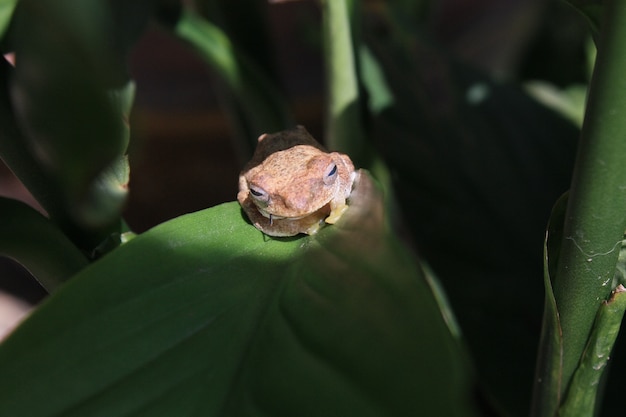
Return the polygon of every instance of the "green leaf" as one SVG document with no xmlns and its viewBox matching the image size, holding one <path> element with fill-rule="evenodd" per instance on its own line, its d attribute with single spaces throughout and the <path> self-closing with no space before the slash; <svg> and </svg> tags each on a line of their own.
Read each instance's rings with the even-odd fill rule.
<svg viewBox="0 0 626 417">
<path fill-rule="evenodd" d="M 130 169 L 128 157 L 125 155 L 130 137 L 129 117 L 134 99 L 135 89 L 135 82 L 129 82 L 124 88 L 109 92 L 111 102 L 124 123 L 121 137 L 122 141 L 121 149 L 124 154 L 119 154 L 108 166 L 104 167 L 96 177 L 92 180 L 77 207 L 78 215 L 84 224 L 91 225 L 97 225 L 106 224 L 119 217 L 127 198 Z"/>
<path fill-rule="evenodd" d="M 274 45 L 272 44 L 270 23 L 268 17 L 272 5 L 264 0 L 242 0 L 235 2 L 228 0 L 194 0 L 194 5 L 199 14 L 221 28 L 239 52 L 244 54 L 257 65 L 259 69 L 275 83 L 279 82 L 274 53 Z"/>
<path fill-rule="evenodd" d="M 374 115 L 378 116 L 384 111 L 390 109 L 394 103 L 394 95 L 385 79 L 384 71 L 380 64 L 368 46 L 364 45 L 360 49 L 359 60 L 361 67 L 362 81 L 368 94 L 368 109 Z"/>
<path fill-rule="evenodd" d="M 51 221 L 26 204 L 13 200 L 0 197 L 0 255 L 7 256 L 15 260 L 26 268 L 42 285 L 47 291 L 52 292 L 73 275 L 88 265 L 88 260 Z"/>
<path fill-rule="evenodd" d="M 186 7 L 174 30 L 176 35 L 190 43 L 202 59 L 213 68 L 222 80 L 229 92 L 228 99 L 232 116 L 239 122 L 235 126 L 240 136 L 243 147 L 247 148 L 242 154 L 248 156 L 252 154 L 258 136 L 263 133 L 279 131 L 292 126 L 293 122 L 284 98 L 278 93 L 279 89 L 259 65 L 233 44 L 225 32 L 216 25 Z"/>
<path fill-rule="evenodd" d="M 118 158 L 102 170 L 98 176 L 93 180 L 76 209 L 80 211 L 79 215 L 83 223 L 89 225 L 97 225 L 106 224 L 113 218 L 119 217 L 127 198 L 130 169 L 127 156 L 123 155 Z"/>
<path fill-rule="evenodd" d="M 81 1 L 22 0 L 16 10 L 11 40 L 16 54 L 16 67 L 10 82 L 12 108 L 30 153 L 40 168 L 61 191 L 52 197 L 35 195 L 48 211 L 52 219 L 59 222 L 71 234 L 93 228 L 107 228 L 119 221 L 119 212 L 106 218 L 104 224 L 88 224 L 92 217 L 84 217 L 80 206 L 93 179 L 117 157 L 123 154 L 126 143 L 122 116 L 112 103 L 107 90 L 116 86 L 118 70 L 112 60 L 107 35 L 112 26 L 106 3 L 97 0 Z M 50 197 L 61 201 L 48 205 Z M 101 236 L 86 238 L 98 241 Z M 92 241 L 83 246 L 93 245 Z"/>
<path fill-rule="evenodd" d="M 563 233 L 563 227 L 568 197 L 567 192 L 556 203 L 552 211 L 544 244 L 544 284 L 545 294 L 542 332 L 540 341 L 534 390 L 534 400 L 532 407 L 531 416 L 554 416 L 561 402 L 563 342 L 559 314 L 553 290 L 552 280 L 556 272 Z"/>
<path fill-rule="evenodd" d="M 47 174 L 35 158 L 31 149 L 23 135 L 15 118 L 13 107 L 10 96 L 8 82 L 12 77 L 15 69 L 3 58 L 0 62 L 0 126 L 0 156 L 5 163 L 36 198 L 42 206 L 46 207 L 48 212 L 60 217 L 64 210 L 61 188 L 57 182 Z"/>
<path fill-rule="evenodd" d="M 15 8 L 17 4 L 17 0 L 0 0 L 0 39 L 2 39 L 6 31 L 12 16 Z"/>
<path fill-rule="evenodd" d="M 582 14 L 586 18 L 595 37 L 599 36 L 602 21 L 602 17 L 604 13 L 606 0 L 567 0 L 568 3 Z"/>
<path fill-rule="evenodd" d="M 169 221 L 139 236 L 97 261 L 51 297 L 0 347 L 0 415 L 19 417 L 107 415 L 111 417 L 128 415 L 285 416 L 357 415 L 362 416 L 425 415 L 472 416 L 468 403 L 470 394 L 467 370 L 457 341 L 451 336 L 421 272 L 408 253 L 384 227 L 382 197 L 365 173 L 355 188 L 349 209 L 337 224 L 324 228 L 315 236 L 285 239 L 267 238 L 245 221 L 237 203 L 229 203 Z"/>
</svg>

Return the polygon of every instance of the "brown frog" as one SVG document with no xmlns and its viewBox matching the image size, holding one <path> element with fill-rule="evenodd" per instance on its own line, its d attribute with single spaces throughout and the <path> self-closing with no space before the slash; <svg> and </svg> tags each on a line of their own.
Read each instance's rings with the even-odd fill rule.
<svg viewBox="0 0 626 417">
<path fill-rule="evenodd" d="M 256 228 L 271 236 L 293 236 L 300 233 L 315 234 L 324 223 L 334 224 L 348 207 L 346 201 L 350 194 L 356 175 L 353 164 L 347 155 L 335 152 L 327 152 L 301 125 L 295 128 L 272 134 L 263 134 L 258 139 L 258 144 L 252 159 L 244 168 L 240 174 L 238 200 L 247 215 Z"/>
</svg>

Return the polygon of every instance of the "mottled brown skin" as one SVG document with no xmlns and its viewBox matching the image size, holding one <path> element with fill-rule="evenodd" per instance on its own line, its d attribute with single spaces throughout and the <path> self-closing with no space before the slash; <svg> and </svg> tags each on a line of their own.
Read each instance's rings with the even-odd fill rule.
<svg viewBox="0 0 626 417">
<path fill-rule="evenodd" d="M 293 236 L 300 233 L 313 234 L 325 223 L 335 223 L 347 207 L 346 201 L 351 191 L 355 176 L 354 166 L 348 156 L 335 152 L 328 153 L 301 125 L 296 128 L 275 133 L 261 135 L 253 157 L 240 173 L 238 200 L 251 221 L 258 229 L 271 236 Z"/>
</svg>

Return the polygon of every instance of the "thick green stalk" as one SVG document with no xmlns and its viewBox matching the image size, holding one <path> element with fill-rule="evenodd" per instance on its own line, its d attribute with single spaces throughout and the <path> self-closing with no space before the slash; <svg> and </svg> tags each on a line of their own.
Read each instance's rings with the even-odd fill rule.
<svg viewBox="0 0 626 417">
<path fill-rule="evenodd" d="M 350 8 L 354 6 L 352 0 L 323 0 L 323 39 L 327 88 L 326 143 L 332 149 L 348 153 L 358 164 L 362 164 L 367 159 L 364 145 L 364 135 L 360 113 L 358 79 L 352 37 L 350 21 Z"/>
<path fill-rule="evenodd" d="M 609 296 L 621 241 L 626 225 L 626 0 L 610 0 L 605 3 L 605 18 L 598 46 L 598 52 L 572 185 L 565 220 L 564 232 L 556 277 L 553 282 L 556 304 L 559 312 L 562 334 L 562 366 L 560 396 L 565 392 L 582 355 L 599 307 Z"/>
<path fill-rule="evenodd" d="M 362 100 L 359 90 L 359 76 L 361 76 L 366 88 L 372 90 L 373 84 L 381 79 L 374 79 L 381 73 L 375 73 L 378 69 L 368 49 L 359 41 L 357 20 L 358 4 L 355 0 L 322 0 L 323 32 L 323 43 L 325 62 L 325 73 L 327 85 L 327 101 L 325 142 L 331 150 L 336 150 L 349 154 L 357 167 L 369 169 L 385 190 L 385 197 L 388 211 L 394 210 L 394 200 L 389 171 L 385 163 L 367 141 L 362 114 Z M 389 97 L 384 85 L 376 85 L 377 91 L 370 98 L 376 97 L 377 101 L 368 103 L 373 107 L 387 104 L 394 99 Z M 356 25 L 356 37 L 352 31 Z M 360 63 L 362 72 L 358 70 Z M 357 48 L 360 54 L 354 52 Z"/>
<path fill-rule="evenodd" d="M 616 339 L 619 332 L 626 307 L 626 289 L 620 284 L 614 292 L 610 300 L 602 303 L 597 315 L 590 338 L 583 355 L 581 362 L 573 376 L 567 395 L 559 411 L 559 417 L 584 417 L 591 416 L 596 408 L 597 396 L 596 388 L 600 386 L 603 373 L 607 365 Z"/>
</svg>

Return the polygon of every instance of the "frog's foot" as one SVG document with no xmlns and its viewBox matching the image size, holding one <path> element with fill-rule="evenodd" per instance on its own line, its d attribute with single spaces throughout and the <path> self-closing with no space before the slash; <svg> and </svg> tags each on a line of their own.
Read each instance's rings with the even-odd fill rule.
<svg viewBox="0 0 626 417">
<path fill-rule="evenodd" d="M 349 207 L 345 202 L 341 204 L 340 204 L 335 207 L 333 207 L 331 211 L 329 216 L 325 219 L 325 222 L 329 224 L 333 224 L 337 222 L 348 208 Z"/>
<path fill-rule="evenodd" d="M 307 234 L 308 235 L 313 235 L 317 233 L 322 227 L 324 223 L 323 222 L 321 219 L 319 222 L 315 223 L 308 228 L 303 232 Z"/>
</svg>

